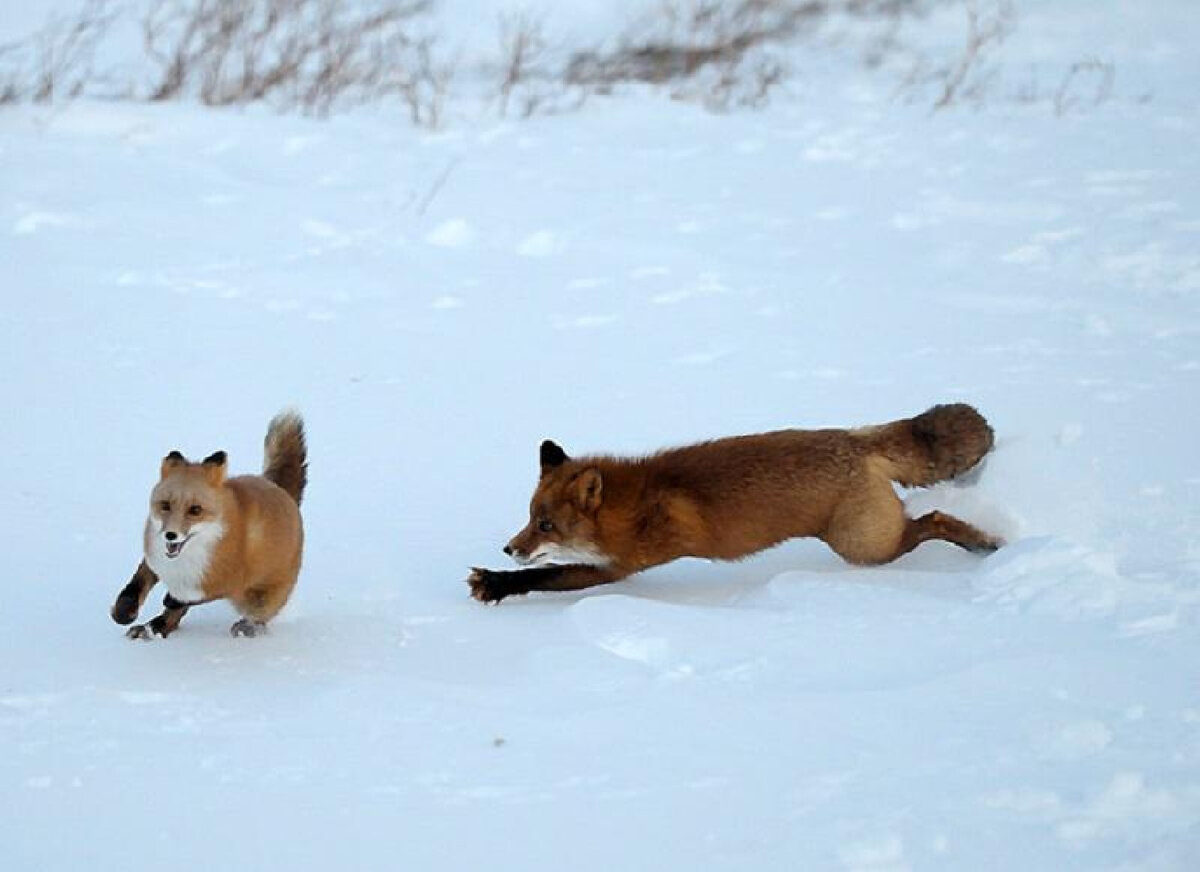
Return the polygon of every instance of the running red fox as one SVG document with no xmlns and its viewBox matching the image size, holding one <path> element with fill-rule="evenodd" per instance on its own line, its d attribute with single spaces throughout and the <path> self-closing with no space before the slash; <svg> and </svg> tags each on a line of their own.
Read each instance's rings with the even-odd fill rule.
<svg viewBox="0 0 1200 872">
<path fill-rule="evenodd" d="M 303 530 L 299 507 L 307 480 L 306 444 L 302 419 L 295 412 L 284 412 L 272 419 L 265 440 L 263 474 L 226 478 L 227 457 L 221 450 L 198 463 L 190 462 L 178 451 L 172 451 L 162 461 L 159 481 L 152 491 L 144 535 L 144 559 L 110 610 L 113 620 L 122 625 L 133 623 L 151 588 L 161 579 L 167 588 L 163 612 L 148 622 L 131 627 L 126 636 L 136 639 L 164 638 L 174 631 L 190 607 L 222 598 L 230 601 L 242 616 L 231 628 L 233 635 L 256 636 L 284 606 L 296 582 L 301 563 Z"/>
<path fill-rule="evenodd" d="M 860 429 L 790 430 L 716 440 L 633 459 L 598 456 L 572 459 L 552 440 L 541 443 L 541 475 L 530 504 L 530 521 L 502 550 L 525 568 L 510 572 L 474 568 L 468 580 L 473 598 L 487 603 L 536 590 L 575 590 L 618 581 L 634 573 L 687 556 L 734 561 L 796 537 L 818 537 L 848 562 L 867 565 L 888 563 L 929 539 L 943 539 L 974 552 L 990 553 L 1002 544 L 999 539 L 938 510 L 916 519 L 908 518 L 892 484 L 921 487 L 956 476 L 974 467 L 993 446 L 993 430 L 969 404 L 938 405 L 913 418 Z"/>
</svg>

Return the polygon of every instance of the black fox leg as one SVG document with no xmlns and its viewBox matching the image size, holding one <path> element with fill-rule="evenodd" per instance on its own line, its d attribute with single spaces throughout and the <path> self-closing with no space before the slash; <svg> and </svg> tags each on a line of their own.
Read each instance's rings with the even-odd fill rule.
<svg viewBox="0 0 1200 872">
<path fill-rule="evenodd" d="M 165 638 L 177 629 L 180 622 L 189 609 L 188 605 L 177 600 L 168 593 L 163 601 L 164 611 L 147 623 L 133 626 L 126 634 L 130 639 L 151 639 L 156 636 Z"/>
<path fill-rule="evenodd" d="M 158 582 L 158 578 L 143 560 L 129 582 L 118 594 L 110 613 L 114 621 L 122 625 L 130 624 L 135 620 L 151 588 Z"/>
<path fill-rule="evenodd" d="M 567 565 L 563 566 L 548 566 L 510 571 L 495 571 L 478 568 L 473 569 L 468 579 L 472 596 L 482 602 L 498 602 L 508 596 L 525 594 L 535 590 L 552 591 L 564 591 L 577 590 L 618 581 L 630 574 L 611 567 L 586 565 Z"/>
</svg>

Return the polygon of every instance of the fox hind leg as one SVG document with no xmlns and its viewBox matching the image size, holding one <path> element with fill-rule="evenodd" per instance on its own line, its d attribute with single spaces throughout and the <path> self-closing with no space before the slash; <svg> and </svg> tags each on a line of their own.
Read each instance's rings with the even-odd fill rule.
<svg viewBox="0 0 1200 872">
<path fill-rule="evenodd" d="M 1003 544 L 999 539 L 951 515 L 938 511 L 933 511 L 916 519 L 909 520 L 896 557 L 908 552 L 924 541 L 938 539 L 950 542 L 973 553 L 986 554 L 994 552 Z"/>
<path fill-rule="evenodd" d="M 861 565 L 874 565 L 888 562 L 903 552 L 898 550 L 904 538 L 908 519 L 904 512 L 903 505 L 889 481 L 882 477 L 869 477 L 854 484 L 833 514 L 825 531 L 819 535 L 837 554 L 850 563 Z"/>
<path fill-rule="evenodd" d="M 820 537 L 837 553 L 850 563 L 865 565 L 875 565 L 887 563 L 909 552 L 923 542 L 935 539 L 947 541 L 975 553 L 986 554 L 996 550 L 1003 544 L 1000 540 L 955 517 L 936 510 L 913 520 L 905 514 L 903 505 L 888 479 L 873 476 L 854 486 L 835 512 L 827 528 Z"/>
<path fill-rule="evenodd" d="M 230 634 L 236 637 L 245 637 L 252 638 L 265 633 L 267 628 L 265 622 L 254 621 L 250 619 L 243 617 L 230 626 Z"/>
<path fill-rule="evenodd" d="M 250 587 L 241 594 L 230 599 L 233 604 L 242 617 L 230 627 L 231 635 L 253 637 L 262 634 L 266 629 L 267 622 L 277 615 L 286 603 L 296 583 L 296 573 L 281 573 L 263 582 Z"/>
</svg>

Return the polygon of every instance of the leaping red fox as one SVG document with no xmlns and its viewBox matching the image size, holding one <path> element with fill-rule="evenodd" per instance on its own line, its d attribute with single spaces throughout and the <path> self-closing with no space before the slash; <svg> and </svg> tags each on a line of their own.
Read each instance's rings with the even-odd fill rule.
<svg viewBox="0 0 1200 872">
<path fill-rule="evenodd" d="M 685 556 L 734 561 L 796 537 L 818 537 L 848 562 L 865 565 L 888 563 L 929 539 L 942 539 L 980 554 L 997 550 L 1000 540 L 953 516 L 937 511 L 909 519 L 892 485 L 925 486 L 959 475 L 974 467 L 993 446 L 993 431 L 984 418 L 969 404 L 938 405 L 911 419 L 859 429 L 789 430 L 716 440 L 633 459 L 595 456 L 572 459 L 552 440 L 541 443 L 540 478 L 530 504 L 530 521 L 502 550 L 525 568 L 509 572 L 475 568 L 468 579 L 473 597 L 486 603 L 537 590 L 575 590 L 618 581 L 632 574 Z"/>
<path fill-rule="evenodd" d="M 162 461 L 159 481 L 152 491 L 144 533 L 144 559 L 117 598 L 110 614 L 121 625 L 133 623 L 151 588 L 161 579 L 167 588 L 163 612 L 148 622 L 129 628 L 129 638 L 165 637 L 174 631 L 191 606 L 227 598 L 242 616 L 230 629 L 234 635 L 255 636 L 283 608 L 296 582 L 302 557 L 303 530 L 299 507 L 307 481 L 306 444 L 302 419 L 294 412 L 283 412 L 271 421 L 265 440 L 263 474 L 226 478 L 227 458 L 222 450 L 197 463 L 189 462 L 179 451 L 172 451 Z"/>
</svg>

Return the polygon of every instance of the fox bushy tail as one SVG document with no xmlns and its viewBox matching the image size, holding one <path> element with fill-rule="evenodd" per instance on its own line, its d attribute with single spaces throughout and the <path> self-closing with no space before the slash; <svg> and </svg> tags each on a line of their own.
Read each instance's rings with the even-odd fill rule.
<svg viewBox="0 0 1200 872">
<path fill-rule="evenodd" d="M 307 482 L 307 450 L 303 422 L 300 414 L 292 409 L 277 414 L 270 423 L 264 442 L 264 459 L 263 476 L 285 490 L 300 505 Z"/>
<path fill-rule="evenodd" d="M 983 458 L 995 443 L 993 430 L 982 415 L 970 405 L 958 403 L 934 406 L 920 415 L 867 430 L 863 434 L 873 452 L 889 462 L 891 479 L 904 486 L 924 486 L 955 477 L 969 470 Z"/>
</svg>

